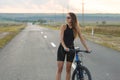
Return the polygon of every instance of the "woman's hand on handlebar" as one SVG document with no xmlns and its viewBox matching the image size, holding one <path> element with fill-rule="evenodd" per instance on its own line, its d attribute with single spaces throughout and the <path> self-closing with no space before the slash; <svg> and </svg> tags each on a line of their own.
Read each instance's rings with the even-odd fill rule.
<svg viewBox="0 0 120 80">
<path fill-rule="evenodd" d="M 86 53 L 91 53 L 93 51 L 89 50 L 86 50 Z"/>
<path fill-rule="evenodd" d="M 66 48 L 63 49 L 68 52 L 70 51 L 70 49 L 66 47 Z"/>
</svg>

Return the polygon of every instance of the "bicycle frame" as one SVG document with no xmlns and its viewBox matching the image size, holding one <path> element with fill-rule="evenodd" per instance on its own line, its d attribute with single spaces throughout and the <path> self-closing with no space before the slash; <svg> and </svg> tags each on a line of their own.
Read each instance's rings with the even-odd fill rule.
<svg viewBox="0 0 120 80">
<path fill-rule="evenodd" d="M 82 62 L 79 58 L 78 52 L 77 54 L 75 51 L 75 60 L 76 66 L 75 70 L 80 70 L 81 65 L 82 67 Z M 79 77 L 83 78 L 83 72 L 82 69 L 79 73 L 78 71 Z"/>
<path fill-rule="evenodd" d="M 79 57 L 78 53 L 75 53 L 75 62 L 77 65 L 75 66 L 81 66 L 82 64 L 81 65 L 82 62 L 79 58 Z"/>
</svg>

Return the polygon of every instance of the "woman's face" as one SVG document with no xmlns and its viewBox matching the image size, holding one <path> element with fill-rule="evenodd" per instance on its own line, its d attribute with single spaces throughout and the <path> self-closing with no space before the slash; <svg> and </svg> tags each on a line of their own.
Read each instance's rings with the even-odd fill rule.
<svg viewBox="0 0 120 80">
<path fill-rule="evenodd" d="M 72 19 L 70 15 L 68 14 L 67 13 L 66 19 L 67 23 L 72 24 Z"/>
</svg>

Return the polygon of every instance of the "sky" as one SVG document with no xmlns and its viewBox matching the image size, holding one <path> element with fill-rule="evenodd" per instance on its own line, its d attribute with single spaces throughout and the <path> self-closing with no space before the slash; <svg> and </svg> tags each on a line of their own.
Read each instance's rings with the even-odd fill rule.
<svg viewBox="0 0 120 80">
<path fill-rule="evenodd" d="M 82 13 L 82 0 L 0 0 L 0 13 L 65 13 L 69 12 Z M 84 13 L 115 13 L 120 14 L 120 0 L 84 0 Z"/>
</svg>

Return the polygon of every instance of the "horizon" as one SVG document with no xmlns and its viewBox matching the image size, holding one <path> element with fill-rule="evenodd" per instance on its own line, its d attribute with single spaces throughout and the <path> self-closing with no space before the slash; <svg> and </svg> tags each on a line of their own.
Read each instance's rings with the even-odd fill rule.
<svg viewBox="0 0 120 80">
<path fill-rule="evenodd" d="M 68 14 L 66 13 L 0 13 L 1 14 Z M 86 14 L 116 14 L 120 15 L 120 13 L 83 13 Z M 73 12 L 76 14 L 83 14 L 81 13 L 77 13 Z"/>
</svg>

